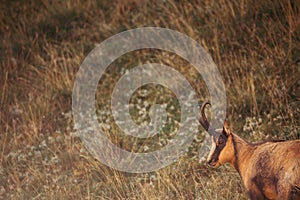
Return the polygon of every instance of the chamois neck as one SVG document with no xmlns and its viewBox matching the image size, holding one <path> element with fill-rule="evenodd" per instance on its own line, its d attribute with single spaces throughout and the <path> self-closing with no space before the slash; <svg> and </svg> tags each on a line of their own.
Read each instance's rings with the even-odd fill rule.
<svg viewBox="0 0 300 200">
<path fill-rule="evenodd" d="M 231 163 L 230 163 L 232 167 L 234 167 L 239 173 L 241 176 L 241 171 L 243 171 L 244 165 L 241 164 L 246 162 L 244 162 L 244 160 L 248 160 L 251 156 L 254 149 L 253 146 L 246 141 L 241 138 L 237 135 L 232 133 L 232 141 L 234 148 L 234 157 Z"/>
</svg>

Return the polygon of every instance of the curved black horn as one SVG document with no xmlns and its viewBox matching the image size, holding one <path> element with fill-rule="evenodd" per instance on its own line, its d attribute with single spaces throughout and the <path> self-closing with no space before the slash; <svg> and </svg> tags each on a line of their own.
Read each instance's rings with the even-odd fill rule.
<svg viewBox="0 0 300 200">
<path fill-rule="evenodd" d="M 196 117 L 198 121 L 199 121 L 203 128 L 207 131 L 209 128 L 209 123 L 205 115 L 205 108 L 207 104 L 211 105 L 209 101 L 205 101 L 202 105 L 200 110 L 201 116 L 201 117 L 200 119 L 196 113 Z"/>
</svg>

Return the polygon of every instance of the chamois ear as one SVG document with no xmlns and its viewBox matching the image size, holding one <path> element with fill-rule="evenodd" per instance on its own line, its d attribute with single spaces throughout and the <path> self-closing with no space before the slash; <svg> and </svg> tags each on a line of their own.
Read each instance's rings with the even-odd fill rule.
<svg viewBox="0 0 300 200">
<path fill-rule="evenodd" d="M 223 128 L 223 132 L 222 133 L 226 135 L 228 137 L 231 133 L 231 131 L 227 122 L 225 120 Z"/>
</svg>

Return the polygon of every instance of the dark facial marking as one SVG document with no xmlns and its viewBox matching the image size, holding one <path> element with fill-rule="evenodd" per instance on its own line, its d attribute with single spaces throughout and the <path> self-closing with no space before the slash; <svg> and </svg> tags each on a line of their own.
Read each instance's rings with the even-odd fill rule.
<svg viewBox="0 0 300 200">
<path fill-rule="evenodd" d="M 217 148 L 218 147 L 221 149 L 223 149 L 226 144 L 228 138 L 224 135 L 222 133 L 217 139 L 216 146 L 217 144 Z"/>
<path fill-rule="evenodd" d="M 227 138 L 228 140 L 227 136 L 226 136 L 223 134 L 221 134 L 216 140 L 216 148 L 212 156 L 212 161 L 215 161 L 213 162 L 217 161 L 221 152 L 224 148 L 226 146 Z"/>
</svg>

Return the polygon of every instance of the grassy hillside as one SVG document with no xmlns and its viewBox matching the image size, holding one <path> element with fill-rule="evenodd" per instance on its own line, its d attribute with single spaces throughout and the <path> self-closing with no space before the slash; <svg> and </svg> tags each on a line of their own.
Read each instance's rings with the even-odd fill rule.
<svg viewBox="0 0 300 200">
<path fill-rule="evenodd" d="M 201 142 L 203 128 L 199 127 L 199 134 L 186 154 L 177 162 L 156 172 L 141 174 L 128 174 L 110 169 L 93 158 L 84 147 L 79 138 L 73 136 L 74 129 L 71 111 L 73 86 L 77 72 L 83 60 L 93 48 L 107 38 L 122 31 L 138 27 L 153 26 L 164 27 L 184 33 L 198 42 L 209 52 L 219 69 L 226 87 L 227 101 L 227 119 L 235 133 L 250 141 L 257 141 L 267 139 L 300 139 L 300 0 L 294 0 L 241 0 L 222 1 L 212 0 L 191 1 L 187 2 L 172 0 L 153 1 L 147 0 L 91 0 L 17 1 L 5 0 L 0 3 L 0 153 L 0 198 L 9 199 L 247 199 L 240 179 L 237 173 L 227 165 L 216 170 L 210 168 L 204 163 L 199 163 L 198 153 Z M 200 102 L 209 98 L 204 81 L 194 68 L 178 56 L 167 52 L 154 50 L 140 50 L 124 55 L 113 62 L 99 83 L 96 95 L 99 121 L 109 125 L 106 131 L 111 140 L 120 147 L 144 152 L 146 143 L 152 150 L 159 148 L 176 130 L 180 109 L 173 93 L 166 88 L 153 85 L 144 86 L 136 91 L 131 99 L 132 107 L 130 111 L 133 119 L 140 123 L 149 120 L 148 116 L 141 115 L 139 111 L 144 108 L 150 110 L 143 102 L 168 104 L 170 122 L 160 137 L 142 141 L 123 135 L 114 123 L 110 110 L 110 97 L 115 84 L 124 72 L 136 65 L 151 62 L 159 62 L 173 67 L 185 76 L 197 93 Z M 142 91 L 148 91 L 146 96 L 141 95 Z"/>
</svg>

